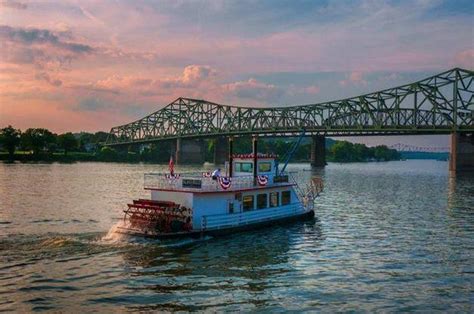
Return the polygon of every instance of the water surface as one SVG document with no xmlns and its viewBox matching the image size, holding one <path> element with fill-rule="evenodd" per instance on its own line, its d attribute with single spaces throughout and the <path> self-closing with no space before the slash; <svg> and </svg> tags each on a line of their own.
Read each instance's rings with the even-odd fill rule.
<svg viewBox="0 0 474 314">
<path fill-rule="evenodd" d="M 130 199 L 149 196 L 142 188 L 144 172 L 165 170 L 166 166 L 134 164 L 90 163 L 62 164 L 0 164 L 0 311 L 89 311 L 112 312 L 147 310 L 249 310 L 280 312 L 291 310 L 344 311 L 405 311 L 472 312 L 474 299 L 474 178 L 470 175 L 449 178 L 446 161 L 404 161 L 380 163 L 331 164 L 323 170 L 315 171 L 325 180 L 325 191 L 317 203 L 317 220 L 213 239 L 168 241 L 164 242 L 125 238 L 113 233 L 113 228 L 122 218 L 121 210 Z M 291 169 L 309 169 L 309 165 L 293 164 Z M 308 170 L 307 179 L 313 174 Z"/>
</svg>

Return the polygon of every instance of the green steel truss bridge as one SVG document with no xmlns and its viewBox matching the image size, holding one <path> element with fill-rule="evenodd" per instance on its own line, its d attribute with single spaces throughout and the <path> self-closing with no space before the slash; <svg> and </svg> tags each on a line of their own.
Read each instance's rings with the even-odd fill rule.
<svg viewBox="0 0 474 314">
<path fill-rule="evenodd" d="M 456 68 L 420 81 L 359 96 L 345 99 L 316 104 L 293 106 L 263 108 L 228 106 L 197 99 L 179 98 L 163 108 L 137 121 L 112 128 L 106 143 L 111 146 L 118 145 L 147 143 L 170 139 L 185 138 L 208 138 L 220 136 L 262 135 L 277 136 L 293 136 L 305 129 L 307 136 L 317 134 L 334 136 L 343 135 L 435 134 L 458 132 L 474 132 L 474 71 Z"/>
</svg>

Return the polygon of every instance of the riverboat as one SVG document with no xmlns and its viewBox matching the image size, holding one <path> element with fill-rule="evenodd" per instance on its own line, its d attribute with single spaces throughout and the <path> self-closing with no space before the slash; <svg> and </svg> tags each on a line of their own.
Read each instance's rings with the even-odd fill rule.
<svg viewBox="0 0 474 314">
<path fill-rule="evenodd" d="M 150 199 L 138 199 L 128 204 L 124 212 L 124 225 L 118 228 L 118 233 L 161 239 L 183 237 L 201 237 L 205 235 L 219 235 L 298 220 L 310 219 L 314 217 L 314 202 L 323 187 L 321 178 L 312 178 L 308 184 L 302 184 L 298 178 L 298 173 L 279 171 L 276 156 L 269 154 L 257 154 L 256 145 L 253 154 L 234 154 L 230 153 L 226 171 L 221 175 L 213 177 L 211 172 L 187 173 L 176 174 L 171 160 L 169 173 L 148 173 L 144 175 L 144 188 L 152 193 Z"/>
</svg>

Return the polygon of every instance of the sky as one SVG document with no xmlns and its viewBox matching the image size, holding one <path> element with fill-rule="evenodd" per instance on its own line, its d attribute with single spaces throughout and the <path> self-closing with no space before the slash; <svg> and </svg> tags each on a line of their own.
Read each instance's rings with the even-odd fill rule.
<svg viewBox="0 0 474 314">
<path fill-rule="evenodd" d="M 315 103 L 349 97 L 411 82 L 456 67 L 474 69 L 474 0 L 450 0 L 386 1 L 382 0 L 268 1 L 180 1 L 130 1 L 108 0 L 97 1 L 75 0 L 49 1 L 0 0 L 0 127 L 10 124 L 18 128 L 43 127 L 56 132 L 107 131 L 113 126 L 131 122 L 159 109 L 181 96 L 204 99 L 218 103 L 248 106 L 274 106 Z M 421 143 L 446 145 L 447 137 L 421 137 Z M 363 138 L 363 142 L 369 144 L 377 138 Z"/>
</svg>

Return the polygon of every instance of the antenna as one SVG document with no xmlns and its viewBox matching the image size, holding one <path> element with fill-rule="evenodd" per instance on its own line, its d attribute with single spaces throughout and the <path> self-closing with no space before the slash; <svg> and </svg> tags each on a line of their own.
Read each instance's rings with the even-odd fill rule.
<svg viewBox="0 0 474 314">
<path fill-rule="evenodd" d="M 296 150 L 299 146 L 305 134 L 305 129 L 303 129 L 302 132 L 299 137 L 298 140 L 293 146 L 290 150 L 285 157 L 286 157 L 286 160 L 283 167 L 279 173 L 281 173 L 280 174 L 284 172 L 289 162 L 293 156 Z"/>
</svg>

